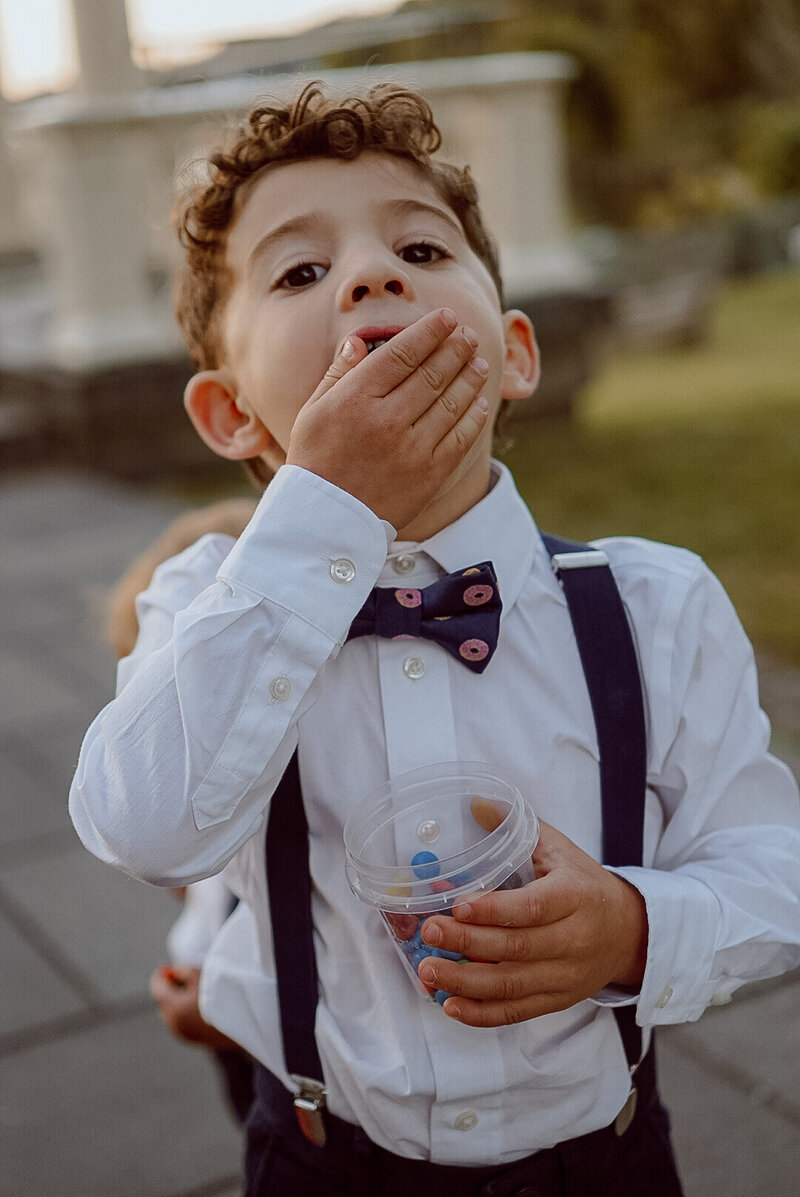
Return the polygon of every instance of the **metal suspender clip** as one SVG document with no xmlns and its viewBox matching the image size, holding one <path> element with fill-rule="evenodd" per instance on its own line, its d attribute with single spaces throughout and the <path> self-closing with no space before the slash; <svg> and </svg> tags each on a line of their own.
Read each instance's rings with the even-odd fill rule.
<svg viewBox="0 0 800 1197">
<path fill-rule="evenodd" d="M 636 1113 L 638 1094 L 633 1077 L 634 1070 L 631 1070 L 632 1075 L 631 1080 L 631 1087 L 628 1096 L 624 1105 L 618 1114 L 614 1122 L 614 1126 L 617 1137 L 622 1137 L 630 1125 Z"/>
<path fill-rule="evenodd" d="M 604 551 L 597 549 L 553 554 L 551 560 L 552 568 L 556 574 L 564 570 L 578 569 L 582 568 L 609 565 L 608 557 Z"/>
<path fill-rule="evenodd" d="M 310 1142 L 319 1147 L 324 1146 L 327 1138 L 324 1121 L 324 1112 L 326 1105 L 326 1090 L 322 1083 L 313 1079 L 293 1074 L 292 1079 L 300 1088 L 294 1099 L 294 1104 L 298 1123 L 303 1134 Z"/>
</svg>

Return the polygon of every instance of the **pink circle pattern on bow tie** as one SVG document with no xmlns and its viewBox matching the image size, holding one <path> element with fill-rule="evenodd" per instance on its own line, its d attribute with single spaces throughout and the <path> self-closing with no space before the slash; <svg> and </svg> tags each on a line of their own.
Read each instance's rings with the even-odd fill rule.
<svg viewBox="0 0 800 1197">
<path fill-rule="evenodd" d="M 408 589 L 404 590 L 395 590 L 395 597 L 399 604 L 405 608 L 414 608 L 420 606 L 422 602 L 422 597 L 420 589 Z"/>
<path fill-rule="evenodd" d="M 478 606 L 483 605 L 490 600 L 494 592 L 492 587 L 488 585 L 478 585 L 468 587 L 463 596 L 465 604 L 472 606 Z"/>
<path fill-rule="evenodd" d="M 489 645 L 484 641 L 480 639 L 470 639 L 465 641 L 460 645 L 459 650 L 460 655 L 467 661 L 479 661 L 484 659 L 489 653 Z"/>
</svg>

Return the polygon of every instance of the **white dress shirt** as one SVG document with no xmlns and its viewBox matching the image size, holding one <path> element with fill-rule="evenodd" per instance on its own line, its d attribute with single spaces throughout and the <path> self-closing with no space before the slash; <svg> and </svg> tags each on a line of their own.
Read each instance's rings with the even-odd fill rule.
<svg viewBox="0 0 800 1197">
<path fill-rule="evenodd" d="M 96 718 L 85 739 L 70 798 L 73 821 L 85 845 L 100 858 L 155 884 L 179 886 L 222 870 L 242 902 L 218 935 L 203 967 L 201 1001 L 206 1018 L 243 1045 L 289 1085 L 283 1061 L 264 868 L 264 828 L 270 798 L 297 744 L 309 826 L 316 952 L 320 981 L 317 1036 L 332 1112 L 363 1127 L 374 1142 L 406 1156 L 460 1164 L 502 1163 L 609 1124 L 625 1102 L 630 1081 L 608 994 L 518 1025 L 486 1030 L 461 1026 L 415 992 L 375 911 L 356 900 L 345 881 L 342 827 L 350 809 L 388 777 L 437 761 L 487 761 L 518 786 L 537 812 L 597 859 L 602 849 L 598 757 L 591 707 L 564 598 L 532 519 L 504 466 L 494 466 L 491 492 L 460 519 L 422 544 L 388 543 L 387 527 L 356 499 L 298 467 L 281 468 L 240 539 L 211 535 L 160 567 L 138 604 L 142 632 L 134 653 L 119 665 L 119 696 Z M 792 774 L 767 753 L 769 727 L 759 707 L 752 651 L 721 585 L 691 552 L 632 538 L 598 541 L 609 556 L 634 629 L 647 692 L 648 756 L 644 867 L 617 870 L 644 894 L 649 922 L 648 960 L 637 1007 L 641 1026 L 691 1020 L 746 981 L 776 974 L 800 963 L 800 807 Z M 475 675 L 433 642 L 363 638 L 344 644 L 350 624 L 374 584 L 418 587 L 483 560 L 493 560 L 504 605 L 498 651 L 483 675 Z"/>
</svg>

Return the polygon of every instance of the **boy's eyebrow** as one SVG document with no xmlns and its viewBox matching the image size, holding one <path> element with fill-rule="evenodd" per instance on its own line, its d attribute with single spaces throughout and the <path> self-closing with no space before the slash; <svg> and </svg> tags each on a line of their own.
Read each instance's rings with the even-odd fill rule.
<svg viewBox="0 0 800 1197">
<path fill-rule="evenodd" d="M 258 259 L 266 253 L 272 245 L 281 240 L 297 234 L 303 235 L 311 232 L 326 217 L 326 213 L 320 211 L 303 214 L 288 219 L 261 237 L 248 256 L 246 269 L 250 270 Z"/>
<path fill-rule="evenodd" d="M 386 202 L 386 208 L 399 215 L 414 215 L 418 213 L 432 215 L 444 220 L 453 227 L 454 231 L 463 236 L 464 232 L 460 222 L 447 208 L 416 199 L 399 199 Z"/>
</svg>

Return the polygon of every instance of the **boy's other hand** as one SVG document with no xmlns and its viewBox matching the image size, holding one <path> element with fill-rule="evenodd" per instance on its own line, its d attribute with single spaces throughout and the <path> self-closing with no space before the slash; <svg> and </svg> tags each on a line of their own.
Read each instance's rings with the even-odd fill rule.
<svg viewBox="0 0 800 1197">
<path fill-rule="evenodd" d="M 644 900 L 635 888 L 600 865 L 555 828 L 541 822 L 540 840 L 533 857 L 537 880 L 517 890 L 497 891 L 455 907 L 452 918 L 436 917 L 425 922 L 421 933 L 427 944 L 470 957 L 470 964 L 429 957 L 419 965 L 419 975 L 425 982 L 453 995 L 442 1007 L 449 1016 L 472 1027 L 492 1027 L 518 1022 L 567 1008 L 609 985 L 639 989 L 647 953 L 648 931 Z"/>
<path fill-rule="evenodd" d="M 297 415 L 287 449 L 287 463 L 300 465 L 354 495 L 395 528 L 401 529 L 422 512 L 472 448 L 486 424 L 489 404 L 480 394 L 488 376 L 488 365 L 476 356 L 477 338 L 473 331 L 459 324 L 450 309 L 439 309 L 421 318 L 368 355 L 365 343 L 355 335 L 347 340 L 314 393 Z"/>
<path fill-rule="evenodd" d="M 239 1046 L 204 1020 L 199 1010 L 198 997 L 200 969 L 196 967 L 161 965 L 150 976 L 150 993 L 157 1004 L 162 1020 L 173 1035 L 188 1042 L 219 1050 L 230 1050 Z"/>
</svg>

